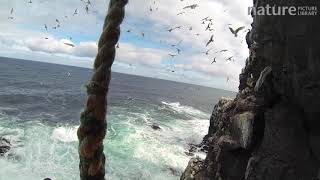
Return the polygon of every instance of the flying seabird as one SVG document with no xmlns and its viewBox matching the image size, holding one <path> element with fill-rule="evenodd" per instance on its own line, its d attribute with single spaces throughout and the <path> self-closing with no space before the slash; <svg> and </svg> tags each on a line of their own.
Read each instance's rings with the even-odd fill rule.
<svg viewBox="0 0 320 180">
<path fill-rule="evenodd" d="M 9 19 L 14 19 L 14 17 L 12 15 L 14 11 L 13 7 L 10 12 L 11 17 L 10 15 L 8 18 Z"/>
<path fill-rule="evenodd" d="M 178 54 L 180 54 L 181 50 L 182 49 L 176 48 Z"/>
<path fill-rule="evenodd" d="M 171 28 L 167 31 L 170 32 L 171 32 L 176 29 L 179 29 L 183 26 L 176 26 L 178 27 Z"/>
<path fill-rule="evenodd" d="M 235 30 L 233 28 L 229 27 L 229 28 L 232 33 L 232 35 L 233 33 L 236 38 L 238 36 L 237 33 L 245 28 L 243 25 L 242 27 L 240 27 Z"/>
<path fill-rule="evenodd" d="M 87 4 L 85 8 L 87 15 L 89 12 L 89 8 Z"/>
<path fill-rule="evenodd" d="M 170 45 L 173 47 L 179 46 L 182 42 L 182 40 L 181 40 L 176 44 Z"/>
<path fill-rule="evenodd" d="M 231 57 L 230 57 L 225 60 L 230 61 L 231 61 L 233 57 L 232 55 Z"/>
<path fill-rule="evenodd" d="M 65 42 L 64 44 L 70 46 L 71 47 L 75 47 L 75 45 L 74 44 Z"/>
<path fill-rule="evenodd" d="M 206 48 L 210 43 L 214 42 L 213 37 L 213 35 L 212 35 L 206 45 Z"/>
<path fill-rule="evenodd" d="M 212 60 L 211 64 L 216 63 L 216 56 L 213 61 Z"/>
<path fill-rule="evenodd" d="M 78 9 L 75 9 L 74 14 L 73 12 L 73 16 L 77 14 L 78 14 Z"/>
<path fill-rule="evenodd" d="M 212 50 L 210 49 L 204 52 L 206 55 L 209 55 L 209 52 Z"/>
<path fill-rule="evenodd" d="M 189 9 L 187 8 L 194 9 L 199 6 L 198 5 L 198 4 L 194 4 L 192 5 L 186 6 L 182 9 Z"/>
<path fill-rule="evenodd" d="M 178 55 L 170 54 L 169 54 L 168 55 L 172 57 L 170 58 L 173 58 Z"/>
</svg>

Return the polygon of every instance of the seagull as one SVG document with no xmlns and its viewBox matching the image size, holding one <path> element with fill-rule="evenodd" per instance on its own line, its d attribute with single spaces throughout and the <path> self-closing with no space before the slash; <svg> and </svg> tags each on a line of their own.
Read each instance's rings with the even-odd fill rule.
<svg viewBox="0 0 320 180">
<path fill-rule="evenodd" d="M 78 14 L 78 9 L 75 9 L 74 14 L 73 12 L 73 16 L 77 14 Z"/>
<path fill-rule="evenodd" d="M 129 29 L 125 32 L 130 33 L 132 31 Z"/>
<path fill-rule="evenodd" d="M 48 28 L 46 24 L 44 24 L 44 26 L 46 30 L 47 32 L 48 30 Z"/>
<path fill-rule="evenodd" d="M 71 47 L 75 47 L 75 45 L 74 44 L 65 42 L 64 44 L 70 46 Z"/>
<path fill-rule="evenodd" d="M 192 5 L 186 6 L 182 9 L 189 9 L 187 8 L 194 9 L 199 6 L 198 5 L 198 4 L 194 4 Z"/>
<path fill-rule="evenodd" d="M 219 51 L 214 52 L 214 54 L 219 53 L 227 52 L 229 50 L 224 49 Z"/>
<path fill-rule="evenodd" d="M 212 35 L 206 45 L 206 48 L 210 43 L 214 42 L 213 37 L 213 35 Z"/>
<path fill-rule="evenodd" d="M 32 3 L 32 1 L 31 0 L 27 3 Z"/>
<path fill-rule="evenodd" d="M 208 15 L 207 17 L 206 17 L 200 20 L 203 21 L 207 21 L 209 17 Z"/>
<path fill-rule="evenodd" d="M 142 37 L 146 37 L 145 36 L 144 32 L 141 32 Z"/>
<path fill-rule="evenodd" d="M 153 10 L 151 6 L 149 8 L 150 13 L 151 12 L 153 11 Z"/>
<path fill-rule="evenodd" d="M 231 57 L 230 57 L 225 60 L 230 61 L 231 61 L 233 57 L 232 55 Z"/>
<path fill-rule="evenodd" d="M 212 50 L 210 49 L 208 50 L 205 52 L 203 52 L 207 55 L 209 55 L 209 52 Z"/>
<path fill-rule="evenodd" d="M 212 60 L 211 64 L 216 63 L 216 56 L 213 61 Z"/>
<path fill-rule="evenodd" d="M 185 13 L 186 12 L 181 12 L 176 15 L 181 15 Z"/>
<path fill-rule="evenodd" d="M 189 31 L 192 31 L 193 29 L 192 25 L 190 28 L 189 26 Z"/>
<path fill-rule="evenodd" d="M 233 28 L 229 27 L 229 28 L 232 33 L 232 35 L 233 33 L 236 38 L 238 36 L 237 33 L 245 28 L 243 25 L 242 27 L 240 27 L 234 30 Z"/>
<path fill-rule="evenodd" d="M 176 29 L 179 29 L 183 26 L 176 26 L 178 27 L 171 28 L 167 31 L 170 32 L 171 32 Z"/>
<path fill-rule="evenodd" d="M 201 34 L 198 33 L 194 35 L 198 36 Z"/>
<path fill-rule="evenodd" d="M 47 40 L 50 38 L 46 37 L 44 38 Z"/>
<path fill-rule="evenodd" d="M 205 30 L 205 31 L 210 30 L 211 30 L 210 25 L 210 23 L 209 23 Z"/>
<path fill-rule="evenodd" d="M 14 9 L 12 8 L 10 12 L 11 17 L 10 15 L 8 18 L 9 19 L 14 19 L 14 17 L 12 16 Z"/>
<path fill-rule="evenodd" d="M 87 4 L 85 8 L 87 15 L 89 12 L 89 8 Z"/>
<path fill-rule="evenodd" d="M 168 55 L 172 57 L 170 58 L 173 58 L 178 55 L 170 54 L 169 54 Z"/>
<path fill-rule="evenodd" d="M 179 46 L 181 44 L 182 40 L 181 40 L 176 44 L 170 45 L 173 47 Z"/>
<path fill-rule="evenodd" d="M 176 48 L 178 54 L 180 54 L 181 50 L 182 49 Z"/>
<path fill-rule="evenodd" d="M 60 22 L 57 18 L 56 21 L 59 25 L 60 23 Z"/>
</svg>

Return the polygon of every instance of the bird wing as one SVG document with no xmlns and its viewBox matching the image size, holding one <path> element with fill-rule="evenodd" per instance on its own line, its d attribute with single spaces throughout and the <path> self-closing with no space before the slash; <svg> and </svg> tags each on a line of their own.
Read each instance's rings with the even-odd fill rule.
<svg viewBox="0 0 320 180">
<path fill-rule="evenodd" d="M 191 5 L 187 6 L 186 5 L 183 9 L 191 8 Z"/>
<path fill-rule="evenodd" d="M 229 29 L 234 35 L 235 33 L 235 32 L 230 26 Z"/>
<path fill-rule="evenodd" d="M 235 31 L 235 33 L 237 33 L 245 28 L 245 26 L 244 26 L 237 28 Z"/>
<path fill-rule="evenodd" d="M 209 40 L 206 45 L 207 46 L 212 42 Z"/>
<path fill-rule="evenodd" d="M 73 47 L 75 47 L 75 45 L 70 43 L 63 43 L 66 45 Z"/>
<path fill-rule="evenodd" d="M 192 5 L 190 5 L 192 6 L 189 8 L 194 9 L 199 6 L 196 4 Z"/>
<path fill-rule="evenodd" d="M 13 12 L 13 7 L 11 10 L 11 15 Z"/>
<path fill-rule="evenodd" d="M 188 8 L 193 9 L 197 7 L 197 4 L 193 4 L 193 5 L 186 6 L 182 9 L 187 9 Z"/>
<path fill-rule="evenodd" d="M 206 46 L 208 46 L 212 41 L 213 43 L 213 35 L 209 38 L 211 39 L 207 42 Z"/>
</svg>

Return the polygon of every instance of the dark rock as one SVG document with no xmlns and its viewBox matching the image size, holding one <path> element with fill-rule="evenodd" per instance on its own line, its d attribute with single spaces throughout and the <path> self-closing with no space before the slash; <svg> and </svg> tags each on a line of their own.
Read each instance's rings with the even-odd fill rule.
<svg viewBox="0 0 320 180">
<path fill-rule="evenodd" d="M 2 156 L 6 154 L 10 149 L 11 145 L 9 140 L 8 142 L 8 140 L 4 138 L 0 138 L 0 156 Z"/>
<path fill-rule="evenodd" d="M 181 173 L 182 172 L 178 172 L 180 171 L 172 167 L 167 168 L 170 170 L 171 174 L 175 176 L 179 176 Z"/>
<path fill-rule="evenodd" d="M 161 130 L 160 126 L 155 124 L 152 124 L 151 127 L 153 130 Z"/>
</svg>

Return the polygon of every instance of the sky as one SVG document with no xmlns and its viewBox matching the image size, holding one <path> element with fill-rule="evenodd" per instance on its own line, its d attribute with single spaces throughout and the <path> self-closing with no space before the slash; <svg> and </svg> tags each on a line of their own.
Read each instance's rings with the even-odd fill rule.
<svg viewBox="0 0 320 180">
<path fill-rule="evenodd" d="M 129 0 L 126 10 L 126 16 L 121 27 L 122 32 L 116 57 L 112 70 L 116 72 L 158 78 L 206 86 L 233 91 L 237 91 L 239 75 L 249 54 L 245 40 L 246 30 L 250 28 L 252 19 L 248 12 L 248 7 L 252 6 L 252 0 Z M 97 42 L 102 31 L 103 22 L 105 17 L 109 0 L 90 0 L 90 6 L 87 0 L 30 0 L 9 0 L 0 0 L 0 56 L 59 64 L 91 68 L 97 51 Z M 245 30 L 240 31 L 237 38 L 230 32 L 229 27 L 235 29 L 245 25 Z M 205 29 L 209 23 L 201 21 L 206 17 L 212 18 L 211 31 Z M 206 46 L 206 44 L 213 34 L 214 42 Z M 198 5 L 195 9 L 183 8 L 194 4 Z M 168 30 L 178 26 L 182 27 L 169 32 Z M 231 61 L 225 59 L 229 57 L 233 57 Z M 169 54 L 178 55 L 171 58 Z M 222 49 L 228 51 L 219 53 Z M 89 8 L 86 13 L 86 4 Z M 74 47 L 65 44 L 74 44 Z M 216 58 L 216 63 L 211 62 Z M 59 23 L 60 27 L 55 28 Z M 181 50 L 179 54 L 177 48 Z M 204 53 L 209 50 L 208 54 Z M 77 10 L 77 14 L 73 13 Z"/>
</svg>

